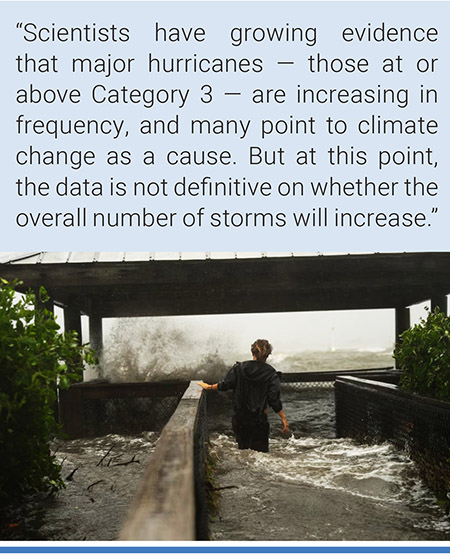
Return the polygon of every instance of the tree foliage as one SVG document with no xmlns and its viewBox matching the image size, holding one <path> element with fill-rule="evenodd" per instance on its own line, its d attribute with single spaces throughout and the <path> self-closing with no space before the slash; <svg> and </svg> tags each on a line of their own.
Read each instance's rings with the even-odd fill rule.
<svg viewBox="0 0 450 559">
<path fill-rule="evenodd" d="M 437 307 L 434 311 L 428 314 L 427 318 L 422 320 L 412 328 L 403 333 L 394 353 L 400 367 L 404 372 L 401 381 L 402 388 L 426 396 L 443 400 L 450 401 L 450 318 Z"/>
<path fill-rule="evenodd" d="M 0 502 L 4 502 L 26 491 L 51 491 L 63 487 L 59 466 L 50 452 L 49 444 L 50 438 L 60 432 L 54 414 L 57 387 L 65 390 L 72 381 L 80 380 L 85 360 L 92 363 L 95 357 L 88 347 L 80 345 L 75 332 L 62 334 L 52 313 L 39 305 L 35 309 L 35 297 L 32 291 L 23 296 L 16 296 L 17 281 L 10 283 L 0 279 L 0 455 Z M 42 304 L 49 298 L 42 287 L 39 294 Z"/>
</svg>

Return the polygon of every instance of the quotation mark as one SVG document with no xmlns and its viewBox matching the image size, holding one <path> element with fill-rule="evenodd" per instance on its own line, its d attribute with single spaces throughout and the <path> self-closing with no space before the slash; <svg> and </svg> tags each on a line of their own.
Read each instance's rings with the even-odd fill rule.
<svg viewBox="0 0 450 559">
<path fill-rule="evenodd" d="M 23 22 L 19 22 L 16 24 L 16 28 L 18 29 L 22 29 L 23 25 Z"/>
<path fill-rule="evenodd" d="M 438 207 L 432 207 L 431 210 L 431 214 L 437 214 L 438 212 Z M 429 226 L 431 226 L 430 222 L 428 225 Z"/>
</svg>

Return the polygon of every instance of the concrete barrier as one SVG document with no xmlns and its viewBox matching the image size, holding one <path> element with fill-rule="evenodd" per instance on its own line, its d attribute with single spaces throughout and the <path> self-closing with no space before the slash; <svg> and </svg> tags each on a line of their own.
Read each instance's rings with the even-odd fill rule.
<svg viewBox="0 0 450 559">
<path fill-rule="evenodd" d="M 196 381 L 191 381 L 171 418 L 164 429 L 148 464 L 142 484 L 128 515 L 120 536 L 120 540 L 145 541 L 184 541 L 200 539 L 207 539 L 205 532 L 206 512 L 206 503 L 204 487 L 204 465 L 206 434 L 206 399 Z"/>
</svg>

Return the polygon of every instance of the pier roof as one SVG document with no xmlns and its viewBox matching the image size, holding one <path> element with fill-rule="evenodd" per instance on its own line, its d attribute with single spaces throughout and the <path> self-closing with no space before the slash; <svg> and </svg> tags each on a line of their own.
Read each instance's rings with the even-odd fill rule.
<svg viewBox="0 0 450 559">
<path fill-rule="evenodd" d="M 400 308 L 450 293 L 450 252 L 343 254 L 269 253 L 238 253 L 90 252 L 35 252 L 31 253 L 9 253 L 0 258 L 0 277 L 10 280 L 17 278 L 23 282 L 21 289 L 35 288 L 44 285 L 58 305 L 75 307 L 89 315 L 93 309 L 103 317 L 181 315 L 357 309 Z"/>
</svg>

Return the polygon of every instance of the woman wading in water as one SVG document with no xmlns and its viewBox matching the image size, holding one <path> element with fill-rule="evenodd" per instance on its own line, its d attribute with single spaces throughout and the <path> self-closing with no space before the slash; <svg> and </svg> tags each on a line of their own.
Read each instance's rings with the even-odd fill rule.
<svg viewBox="0 0 450 559">
<path fill-rule="evenodd" d="M 265 339 L 258 339 L 251 345 L 252 360 L 236 363 L 228 372 L 223 380 L 218 383 L 212 385 L 202 382 L 197 383 L 204 389 L 224 391 L 233 389 L 233 409 L 232 426 L 240 449 L 251 449 L 263 452 L 268 452 L 269 442 L 269 423 L 267 417 L 267 408 L 268 404 L 280 416 L 282 423 L 282 434 L 289 434 L 289 424 L 283 411 L 280 396 L 280 379 L 274 368 L 265 362 L 272 351 L 272 345 Z"/>
</svg>

